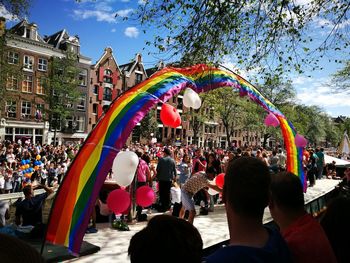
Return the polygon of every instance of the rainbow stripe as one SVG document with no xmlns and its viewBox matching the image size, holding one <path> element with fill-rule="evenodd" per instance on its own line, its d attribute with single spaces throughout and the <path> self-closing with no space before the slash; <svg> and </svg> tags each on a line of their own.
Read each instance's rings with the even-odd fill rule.
<svg viewBox="0 0 350 263">
<path fill-rule="evenodd" d="M 146 115 L 149 110 L 159 102 L 165 102 L 188 86 L 199 93 L 222 87 L 231 87 L 239 89 L 240 94 L 247 96 L 267 111 L 272 113 L 279 119 L 287 151 L 287 170 L 297 174 L 304 182 L 304 174 L 301 166 L 302 150 L 297 148 L 294 142 L 295 130 L 282 113 L 251 84 L 236 74 L 205 65 L 200 64 L 189 68 L 166 68 L 158 72 L 145 81 L 125 92 L 112 103 L 109 110 L 92 131 L 69 168 L 57 194 L 51 213 L 46 238 L 48 242 L 67 246 L 72 253 L 79 254 L 81 243 L 99 192 L 117 154 L 122 148 L 135 125 Z"/>
</svg>

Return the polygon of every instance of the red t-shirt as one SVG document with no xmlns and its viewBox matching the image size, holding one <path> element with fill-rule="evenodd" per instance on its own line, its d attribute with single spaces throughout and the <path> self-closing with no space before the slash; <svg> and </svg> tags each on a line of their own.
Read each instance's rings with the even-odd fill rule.
<svg viewBox="0 0 350 263">
<path fill-rule="evenodd" d="M 288 227 L 285 231 L 282 232 L 282 235 L 286 241 L 289 248 L 291 252 L 294 262 L 302 262 L 309 263 L 314 262 L 323 263 L 336 263 L 337 261 L 331 246 L 325 233 L 318 221 L 316 221 L 310 214 L 305 214 Z"/>
</svg>

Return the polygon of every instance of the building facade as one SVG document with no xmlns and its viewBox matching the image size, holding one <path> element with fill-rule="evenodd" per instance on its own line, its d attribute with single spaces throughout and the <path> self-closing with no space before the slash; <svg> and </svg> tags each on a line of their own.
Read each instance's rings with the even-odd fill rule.
<svg viewBox="0 0 350 263">
<path fill-rule="evenodd" d="M 87 135 L 88 104 L 87 104 L 89 85 L 88 81 L 91 62 L 91 59 L 80 54 L 80 45 L 78 36 L 71 37 L 64 29 L 48 37 L 41 37 L 36 24 L 23 20 L 16 25 L 9 29 L 6 35 L 6 51 L 7 63 L 19 69 L 18 73 L 8 75 L 7 80 L 6 87 L 0 87 L 6 89 L 6 100 L 4 108 L 1 112 L 0 133 L 0 138 L 13 141 L 24 140 L 30 140 L 31 142 L 43 144 L 52 143 L 54 131 L 48 121 L 48 117 L 45 111 L 49 107 L 45 102 L 45 96 L 44 81 L 48 77 L 51 57 L 65 57 L 67 50 L 77 55 L 77 66 L 80 70 L 79 77 L 79 85 L 77 88 L 82 95 L 77 103 L 69 106 L 72 111 L 71 116 L 62 122 L 56 129 L 56 143 L 63 143 L 83 140 Z"/>
<path fill-rule="evenodd" d="M 89 109 L 88 130 L 90 131 L 93 129 L 105 110 L 109 107 L 110 103 L 118 96 L 122 93 L 122 82 L 121 71 L 113 54 L 113 51 L 111 47 L 107 47 L 104 52 L 100 59 L 95 64 L 91 66 L 91 72 L 90 81 L 91 85 L 89 91 Z"/>
</svg>

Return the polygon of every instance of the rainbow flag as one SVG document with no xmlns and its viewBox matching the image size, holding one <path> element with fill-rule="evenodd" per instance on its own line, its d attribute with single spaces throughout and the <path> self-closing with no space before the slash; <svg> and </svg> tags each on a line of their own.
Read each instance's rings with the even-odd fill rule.
<svg viewBox="0 0 350 263">
<path fill-rule="evenodd" d="M 186 68 L 165 68 L 153 75 L 148 79 L 122 94 L 111 104 L 109 109 L 89 135 L 70 167 L 58 191 L 50 216 L 46 237 L 46 241 L 66 246 L 73 254 L 79 254 L 84 235 L 99 192 L 112 165 L 114 159 L 125 143 L 136 124 L 142 120 L 149 110 L 159 102 L 165 102 L 178 93 L 188 87 L 199 93 L 223 87 L 230 87 L 238 89 L 241 95 L 245 95 L 258 104 L 268 112 L 274 114 L 279 120 L 287 151 L 287 169 L 300 177 L 301 181 L 305 180 L 301 165 L 302 155 L 302 149 L 298 149 L 294 144 L 295 130 L 282 113 L 251 84 L 236 74 L 205 65 L 200 64 Z"/>
</svg>

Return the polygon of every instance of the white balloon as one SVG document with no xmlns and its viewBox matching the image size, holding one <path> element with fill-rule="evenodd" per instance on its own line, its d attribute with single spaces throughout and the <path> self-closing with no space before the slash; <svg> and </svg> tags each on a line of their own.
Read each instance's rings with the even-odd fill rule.
<svg viewBox="0 0 350 263">
<path fill-rule="evenodd" d="M 113 162 L 112 169 L 116 183 L 121 186 L 125 187 L 131 184 L 133 180 L 138 166 L 139 160 L 138 156 L 133 152 L 131 151 L 121 151 L 123 152 L 119 152 Z"/>
<path fill-rule="evenodd" d="M 191 89 L 187 87 L 184 93 L 183 99 L 183 103 L 187 108 L 191 107 L 195 109 L 196 109 L 200 108 L 201 104 L 201 99 L 197 93 Z"/>
<path fill-rule="evenodd" d="M 211 188 L 210 189 L 209 187 L 208 192 L 210 195 L 215 195 L 219 193 L 219 192 Z"/>
</svg>

